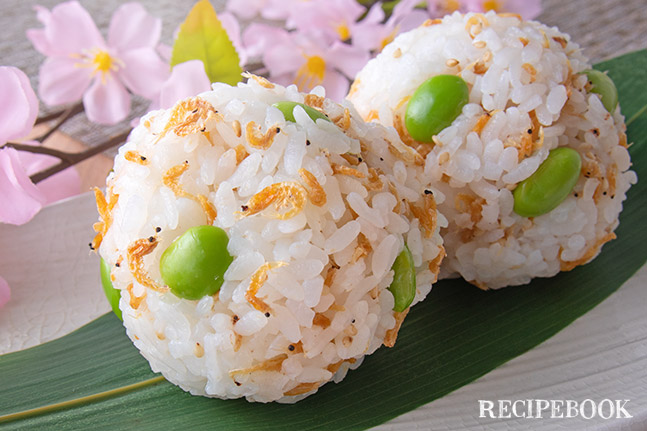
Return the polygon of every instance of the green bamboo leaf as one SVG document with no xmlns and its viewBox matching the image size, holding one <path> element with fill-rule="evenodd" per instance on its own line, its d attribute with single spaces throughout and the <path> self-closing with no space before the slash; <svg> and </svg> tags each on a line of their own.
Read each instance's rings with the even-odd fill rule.
<svg viewBox="0 0 647 431">
<path fill-rule="evenodd" d="M 239 65 L 239 57 L 225 30 L 222 26 L 213 7 L 208 0 L 200 0 L 191 10 L 182 24 L 174 43 L 170 62 L 171 66 L 191 60 L 197 59 L 202 61 L 207 75 L 211 82 L 222 82 L 233 85 L 241 81 L 242 70 Z"/>
<path fill-rule="evenodd" d="M 627 118 L 633 118 L 628 134 L 634 169 L 642 180 L 630 190 L 617 232 L 618 239 L 604 246 L 602 253 L 591 263 L 550 279 L 536 279 L 530 285 L 488 292 L 484 292 L 459 280 L 445 280 L 437 284 L 426 301 L 414 307 L 402 328 L 395 349 L 380 349 L 339 384 L 327 384 L 316 394 L 294 405 L 248 403 L 243 400 L 220 400 L 191 396 L 155 375 L 127 338 L 119 320 L 112 314 L 106 315 L 65 337 L 30 349 L 0 356 L 0 426 L 3 430 L 42 429 L 145 430 L 176 429 L 276 430 L 363 429 L 374 426 L 443 396 L 485 374 L 509 360 L 537 346 L 598 304 L 619 288 L 647 259 L 647 229 L 637 229 L 647 217 L 647 209 L 642 199 L 647 193 L 647 94 L 637 90 L 647 87 L 647 51 L 640 51 L 597 65 L 602 70 L 607 70 L 618 87 L 621 105 Z"/>
</svg>

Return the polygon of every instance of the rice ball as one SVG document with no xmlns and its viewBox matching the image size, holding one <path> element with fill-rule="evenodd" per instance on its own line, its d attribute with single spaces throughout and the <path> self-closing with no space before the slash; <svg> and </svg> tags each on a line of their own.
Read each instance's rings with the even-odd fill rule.
<svg viewBox="0 0 647 431">
<path fill-rule="evenodd" d="M 106 194 L 96 191 L 100 216 L 94 246 L 110 267 L 113 285 L 121 294 L 119 303 L 127 333 L 154 370 L 191 394 L 263 402 L 296 402 L 331 380 L 339 381 L 381 345 L 392 346 L 410 306 L 425 298 L 437 276 L 444 253 L 439 228 L 448 223 L 436 210 L 438 191 L 424 183 L 423 164 L 405 163 L 413 154 L 393 130 L 363 122 L 350 104 L 339 105 L 325 98 L 322 87 L 303 95 L 293 86 L 285 88 L 248 74 L 248 82 L 235 87 L 214 83 L 213 90 L 179 102 L 172 109 L 149 112 L 115 157 L 114 170 L 108 177 Z"/>
<path fill-rule="evenodd" d="M 455 14 L 425 24 L 399 36 L 359 72 L 348 96 L 364 119 L 395 128 L 404 142 L 425 158 L 425 176 L 445 197 L 438 209 L 449 219 L 449 226 L 441 231 L 448 255 L 443 264 L 441 277 L 460 275 L 480 288 L 497 288 L 528 283 L 533 277 L 548 277 L 589 262 L 614 235 L 627 190 L 637 179 L 630 166 L 624 120 L 617 105 L 617 93 L 609 78 L 597 71 L 587 75 L 591 65 L 568 35 L 539 23 L 522 21 L 518 15 L 487 13 Z"/>
</svg>

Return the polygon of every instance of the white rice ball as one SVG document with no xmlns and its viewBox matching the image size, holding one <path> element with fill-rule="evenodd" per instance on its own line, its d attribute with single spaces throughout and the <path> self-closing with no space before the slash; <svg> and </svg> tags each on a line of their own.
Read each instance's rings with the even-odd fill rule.
<svg viewBox="0 0 647 431">
<path fill-rule="evenodd" d="M 251 75 L 249 81 L 236 87 L 215 83 L 213 90 L 178 103 L 173 109 L 148 113 L 115 158 L 114 171 L 107 179 L 107 197 L 97 193 L 101 219 L 95 244 L 110 267 L 114 287 L 121 290 L 120 307 L 128 334 L 154 370 L 192 394 L 223 398 L 245 397 L 250 401 L 296 402 L 332 379 L 337 381 L 383 344 L 392 346 L 407 311 L 394 312 L 394 298 L 389 288 L 394 276 L 393 263 L 407 243 L 414 261 L 417 284 L 412 305 L 425 298 L 436 278 L 444 252 L 439 230 L 445 219 L 436 212 L 435 190 L 424 184 L 423 166 L 397 163 L 408 151 L 394 131 L 363 122 L 350 105 L 340 106 L 323 97 L 321 87 L 306 96 L 292 86 L 285 88 Z M 212 224 L 228 233 L 227 250 L 233 258 L 218 292 L 195 300 L 179 298 L 165 285 L 160 273 L 160 258 L 165 249 L 190 227 Z M 314 121 L 301 106 L 294 109 L 295 122 L 289 122 L 274 104 L 283 100 L 307 104 L 330 118 Z"/>
<path fill-rule="evenodd" d="M 428 178 L 446 197 L 438 208 L 450 221 L 442 232 L 448 256 L 443 265 L 443 276 L 460 275 L 480 288 L 497 288 L 528 283 L 533 277 L 548 277 L 588 262 L 598 254 L 603 244 L 613 238 L 627 190 L 637 178 L 630 168 L 624 121 L 619 108 L 609 114 L 602 104 L 599 95 L 590 93 L 586 75 L 579 73 L 592 67 L 567 35 L 536 22 L 524 22 L 518 16 L 490 13 L 483 14 L 454 14 L 400 35 L 358 74 L 348 97 L 363 118 L 396 128 L 404 142 L 425 156 L 425 172 Z M 579 152 L 583 170 L 571 194 L 553 210 L 535 217 L 522 217 L 513 211 L 513 189 L 533 173 L 556 147 L 569 147 Z M 408 100 L 424 81 L 441 74 L 457 75 L 466 82 L 469 90 L 469 100 L 453 123 L 438 133 L 430 144 L 417 143 L 409 134 L 404 121 Z"/>
</svg>

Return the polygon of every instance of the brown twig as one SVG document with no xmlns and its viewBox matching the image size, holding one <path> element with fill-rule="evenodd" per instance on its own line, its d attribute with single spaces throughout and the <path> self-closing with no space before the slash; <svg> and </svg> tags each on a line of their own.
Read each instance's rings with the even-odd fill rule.
<svg viewBox="0 0 647 431">
<path fill-rule="evenodd" d="M 44 147 L 39 145 L 31 145 L 13 142 L 9 142 L 0 147 L 1 148 L 13 148 L 20 151 L 37 154 L 41 154 L 53 156 L 63 160 L 67 160 L 70 154 L 53 148 Z"/>
<path fill-rule="evenodd" d="M 80 109 L 80 113 L 83 109 L 83 105 L 80 101 L 79 103 L 69 108 L 55 111 L 49 114 L 47 114 L 37 118 L 34 125 L 38 125 L 42 123 L 47 122 L 54 120 L 58 118 L 67 111 L 71 109 Z"/>
<path fill-rule="evenodd" d="M 62 160 L 58 163 L 29 177 L 35 184 L 67 168 L 91 157 L 115 146 L 125 141 L 131 131 L 129 131 L 121 134 L 117 135 L 98 145 L 87 149 L 78 153 L 68 153 L 60 152 L 57 150 L 48 149 L 48 151 L 55 152 L 60 153 L 58 154 L 54 155 Z M 15 145 L 24 145 L 22 144 L 11 144 L 15 149 Z M 35 148 L 32 146 L 26 146 L 31 148 Z M 45 147 L 35 147 L 42 149 Z"/>
<path fill-rule="evenodd" d="M 60 128 L 62 124 L 75 115 L 84 111 L 83 104 L 77 104 L 62 112 L 62 113 L 58 118 L 57 122 L 42 135 L 33 139 L 41 143 L 43 142 L 50 136 Z"/>
</svg>

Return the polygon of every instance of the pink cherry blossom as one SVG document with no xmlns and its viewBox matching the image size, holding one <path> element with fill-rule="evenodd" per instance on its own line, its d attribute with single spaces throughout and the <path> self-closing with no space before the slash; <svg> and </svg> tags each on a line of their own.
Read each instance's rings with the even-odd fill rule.
<svg viewBox="0 0 647 431">
<path fill-rule="evenodd" d="M 199 60 L 191 60 L 174 66 L 169 77 L 164 83 L 161 88 L 158 108 L 166 109 L 171 107 L 179 100 L 185 98 L 194 96 L 200 93 L 211 89 L 211 84 L 204 68 L 203 62 Z"/>
<path fill-rule="evenodd" d="M 47 57 L 40 70 L 39 94 L 44 102 L 50 105 L 65 104 L 83 99 L 86 114 L 91 121 L 106 124 L 112 124 L 124 119 L 130 111 L 130 92 L 152 99 L 159 91 L 160 87 L 168 75 L 168 69 L 156 51 L 161 31 L 161 21 L 149 15 L 139 3 L 129 3 L 121 5 L 114 13 L 109 27 L 107 44 L 89 14 L 77 1 L 69 1 L 56 6 L 50 11 L 42 7 L 37 7 L 37 17 L 45 26 L 40 29 L 30 29 L 26 33 L 36 49 Z"/>
<path fill-rule="evenodd" d="M 464 13 L 470 11 L 467 5 L 467 0 L 428 0 L 427 4 L 427 8 L 429 13 L 431 17 L 442 17 L 445 15 L 450 14 L 457 11 Z"/>
<path fill-rule="evenodd" d="M 31 86 L 28 78 L 21 70 L 14 67 L 1 66 L 0 69 L 0 93 L 2 96 L 2 102 L 0 105 L 0 145 L 4 144 L 5 142 L 26 136 L 31 130 L 38 114 L 38 100 Z"/>
<path fill-rule="evenodd" d="M 45 194 L 32 183 L 21 162 L 18 151 L 12 148 L 5 148 L 0 151 L 0 199 L 3 203 L 0 207 L 0 221 L 7 223 L 19 225 L 29 221 L 41 209 L 45 202 Z"/>
<path fill-rule="evenodd" d="M 9 286 L 7 282 L 1 276 L 0 278 L 0 308 L 1 308 L 9 301 L 11 296 Z"/>
<path fill-rule="evenodd" d="M 250 20 L 259 15 L 264 18 L 270 20 L 288 20 L 288 27 L 292 28 L 290 17 L 295 7 L 300 3 L 307 3 L 312 0 L 227 0 L 226 10 L 234 14 L 244 20 Z"/>
<path fill-rule="evenodd" d="M 392 14 L 386 22 L 382 23 L 385 17 L 385 15 L 380 2 L 373 5 L 363 20 L 355 24 L 352 31 L 353 37 L 353 44 L 359 47 L 372 51 L 380 52 L 382 48 L 393 40 L 397 34 L 413 29 L 423 23 L 429 16 L 427 12 L 414 8 L 420 3 L 419 0 L 401 0 L 395 7 Z"/>
<path fill-rule="evenodd" d="M 498 13 L 506 12 L 511 13 L 516 13 L 522 16 L 523 20 L 528 20 L 536 18 L 542 12 L 541 0 L 464 0 L 465 5 L 469 11 L 480 12 L 486 12 L 492 10 Z"/>
<path fill-rule="evenodd" d="M 368 52 L 359 48 L 337 41 L 330 44 L 328 39 L 314 33 L 290 32 L 276 28 L 270 31 L 252 34 L 247 33 L 258 31 L 258 26 L 249 26 L 243 36 L 244 42 L 254 41 L 257 46 L 263 46 L 262 58 L 271 79 L 283 85 L 296 84 L 300 91 L 309 91 L 316 86 L 321 85 L 326 89 L 327 96 L 334 100 L 342 100 L 349 89 L 349 82 L 368 60 L 369 56 Z"/>
<path fill-rule="evenodd" d="M 0 148 L 0 155 L 0 223 L 23 224 L 30 220 L 44 205 L 78 193 L 80 181 L 75 169 L 67 169 L 34 186 L 28 176 L 49 167 L 58 161 L 55 157 L 18 151 L 12 148 Z M 3 96 L 3 102 L 0 106 L 0 147 L 8 140 L 15 140 L 28 134 L 33 126 L 38 110 L 38 101 L 26 75 L 15 67 L 0 67 L 0 92 Z M 37 143 L 26 143 L 32 145 Z"/>
<path fill-rule="evenodd" d="M 366 12 L 366 9 L 354 0 L 314 0 L 309 2 L 300 2 L 295 5 L 293 12 L 293 17 L 298 17 L 295 21 L 295 25 L 298 30 L 305 31 L 317 31 L 322 33 L 327 37 L 333 40 L 337 39 L 343 41 L 349 40 L 356 35 L 352 31 L 356 21 Z"/>
<path fill-rule="evenodd" d="M 0 207 L 0 222 L 18 225 L 24 224 L 33 218 L 40 210 L 44 206 L 62 199 L 78 194 L 80 190 L 80 180 L 78 172 L 72 168 L 66 169 L 42 181 L 36 185 L 31 182 L 29 176 L 55 164 L 59 160 L 51 156 L 18 151 L 12 148 L 2 148 L 0 152 L 0 201 L 4 203 Z"/>
<path fill-rule="evenodd" d="M 36 187 L 44 196 L 43 206 L 45 206 L 63 199 L 74 196 L 80 193 L 80 177 L 78 171 L 73 168 L 68 168 L 39 182 Z M 59 162 L 58 158 L 48 155 L 19 151 L 18 154 L 18 159 L 26 174 L 30 176 L 54 165 Z M 41 144 L 28 141 L 22 144 L 37 146 Z"/>
<path fill-rule="evenodd" d="M 278 43 L 289 43 L 289 33 L 282 28 L 266 24 L 253 22 L 245 29 L 242 35 L 242 45 L 247 57 L 247 58 L 262 57 L 265 52 Z"/>
</svg>

